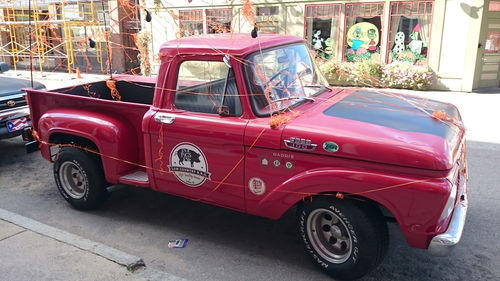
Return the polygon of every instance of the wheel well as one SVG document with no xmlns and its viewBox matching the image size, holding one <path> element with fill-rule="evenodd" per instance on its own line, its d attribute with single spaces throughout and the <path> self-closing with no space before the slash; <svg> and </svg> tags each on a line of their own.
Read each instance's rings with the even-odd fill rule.
<svg viewBox="0 0 500 281">
<path fill-rule="evenodd" d="M 322 194 L 312 195 L 304 198 L 295 204 L 298 205 L 304 202 L 308 202 L 320 197 L 333 199 L 335 198 L 339 198 L 339 200 L 350 200 L 353 202 L 357 202 L 358 204 L 362 204 L 369 205 L 378 209 L 380 213 L 384 218 L 388 222 L 394 222 L 397 224 L 395 217 L 390 210 L 383 205 L 378 202 L 368 198 L 362 196 L 356 195 L 352 195 L 346 194 L 341 196 L 344 196 L 340 198 L 334 192 L 330 192 L 327 194 Z"/>
<path fill-rule="evenodd" d="M 74 135 L 63 133 L 55 133 L 50 136 L 50 138 L 49 142 L 52 144 L 71 144 L 77 146 L 79 147 L 77 148 L 88 148 L 95 151 L 99 152 L 99 150 L 96 144 L 92 141 L 86 138 Z"/>
</svg>

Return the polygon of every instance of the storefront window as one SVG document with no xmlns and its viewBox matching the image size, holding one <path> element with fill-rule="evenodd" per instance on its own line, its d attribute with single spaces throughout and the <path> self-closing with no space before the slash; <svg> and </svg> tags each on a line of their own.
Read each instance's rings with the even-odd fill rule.
<svg viewBox="0 0 500 281">
<path fill-rule="evenodd" d="M 179 21 L 180 33 L 182 37 L 185 37 L 193 35 L 198 35 L 203 34 L 203 22 L 202 9 L 198 10 L 183 10 L 179 11 Z"/>
<path fill-rule="evenodd" d="M 384 3 L 357 3 L 355 4 L 346 4 L 345 36 L 344 43 L 344 56 L 345 60 L 351 62 L 369 60 L 380 62 L 381 58 L 380 53 L 380 39 L 382 32 L 382 18 L 384 10 Z"/>
<path fill-rule="evenodd" d="M 391 4 L 390 27 L 389 42 L 388 47 L 389 49 L 387 58 L 389 63 L 395 60 L 404 61 L 408 61 L 416 64 L 423 65 L 427 64 L 427 58 L 429 46 L 433 7 L 433 1 L 416 1 L 414 2 L 395 2 Z"/>
<path fill-rule="evenodd" d="M 324 4 L 320 5 L 306 5 L 305 22 L 305 35 L 307 42 L 311 45 L 317 56 L 321 57 L 325 59 L 329 59 L 335 56 L 337 49 L 341 4 Z"/>
<path fill-rule="evenodd" d="M 256 21 L 260 32 L 265 33 L 273 33 L 277 34 L 280 30 L 279 15 L 279 6 L 261 6 L 256 8 Z"/>
<path fill-rule="evenodd" d="M 232 13 L 232 9 L 206 9 L 207 25 L 207 33 L 219 33 L 230 32 L 231 30 Z"/>
</svg>

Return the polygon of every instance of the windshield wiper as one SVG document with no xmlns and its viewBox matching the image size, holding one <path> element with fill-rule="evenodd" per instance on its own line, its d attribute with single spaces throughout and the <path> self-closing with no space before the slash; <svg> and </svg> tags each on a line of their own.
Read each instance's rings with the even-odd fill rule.
<svg viewBox="0 0 500 281">
<path fill-rule="evenodd" d="M 279 102 L 283 101 L 299 99 L 304 100 L 308 100 L 314 102 L 315 100 L 314 98 L 310 97 L 286 97 L 288 98 L 283 98 L 275 100 L 272 101 L 275 102 Z"/>
</svg>

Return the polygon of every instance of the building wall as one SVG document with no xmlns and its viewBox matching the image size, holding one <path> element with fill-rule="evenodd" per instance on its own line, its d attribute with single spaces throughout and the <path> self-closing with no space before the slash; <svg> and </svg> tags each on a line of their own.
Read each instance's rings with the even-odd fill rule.
<svg viewBox="0 0 500 281">
<path fill-rule="evenodd" d="M 436 72 L 438 79 L 437 83 L 432 87 L 436 89 L 466 91 L 471 91 L 473 87 L 475 68 L 477 56 L 477 49 L 482 22 L 482 12 L 477 19 L 467 14 L 467 7 L 481 7 L 490 1 L 476 0 L 434 0 L 428 42 L 426 63 Z M 337 19 L 340 24 L 338 25 L 337 44 L 334 48 L 333 54 L 338 61 L 346 60 L 344 50 L 347 29 L 350 25 L 346 19 L 348 4 L 383 4 L 384 10 L 380 18 L 382 29 L 377 46 L 380 50 L 380 58 L 382 62 L 389 63 L 393 57 L 388 50 L 393 47 L 394 32 L 390 33 L 390 27 L 396 17 L 391 18 L 390 6 L 396 3 L 414 3 L 419 1 L 365 0 L 339 1 L 295 1 L 253 0 L 251 2 L 256 12 L 259 7 L 268 7 L 275 6 L 279 7 L 279 13 L 271 16 L 257 16 L 256 19 L 261 29 L 272 30 L 273 25 L 277 33 L 288 34 L 311 39 L 311 27 L 307 31 L 305 16 L 309 5 L 339 4 L 341 8 Z M 204 0 L 161 1 L 162 5 L 155 5 L 155 0 L 146 0 L 146 7 L 154 13 L 152 24 L 143 27 L 151 29 L 154 37 L 152 47 L 153 53 L 157 53 L 162 42 L 180 37 L 180 27 L 179 12 L 184 11 L 201 10 L 203 17 L 203 33 L 207 32 L 207 19 L 205 14 L 207 9 L 222 8 L 231 8 L 232 12 L 231 31 L 236 32 L 250 32 L 252 25 L 247 22 L 242 14 L 243 10 L 243 1 L 217 0 L 208 1 Z M 414 24 L 417 21 L 408 20 Z"/>
</svg>

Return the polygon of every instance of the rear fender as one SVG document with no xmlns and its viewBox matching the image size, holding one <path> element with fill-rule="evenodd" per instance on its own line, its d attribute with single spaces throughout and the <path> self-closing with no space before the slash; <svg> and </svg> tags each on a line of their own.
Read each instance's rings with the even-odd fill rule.
<svg viewBox="0 0 500 281">
<path fill-rule="evenodd" d="M 314 200 L 313 195 L 321 195 L 332 196 L 332 199 L 341 198 L 347 195 L 353 195 L 356 200 L 366 198 L 379 204 L 392 213 L 406 237 L 411 247 L 426 248 L 428 244 L 427 237 L 435 233 L 437 223 L 451 188 L 445 179 L 428 179 L 405 177 L 357 170 L 335 169 L 326 168 L 306 171 L 296 175 L 270 191 L 253 208 L 248 210 L 249 213 L 275 219 L 279 218 L 289 209 L 302 200 Z"/>
<path fill-rule="evenodd" d="M 38 132 L 42 143 L 41 148 L 42 156 L 48 160 L 51 160 L 50 151 L 50 137 L 55 133 L 63 134 L 80 137 L 90 140 L 96 145 L 101 157 L 106 179 L 110 183 L 117 183 L 120 175 L 138 167 L 130 163 L 137 163 L 138 159 L 138 148 L 137 137 L 134 132 L 133 126 L 123 119 L 105 114 L 87 111 L 71 109 L 56 109 L 48 111 L 40 117 L 38 124 Z"/>
</svg>

